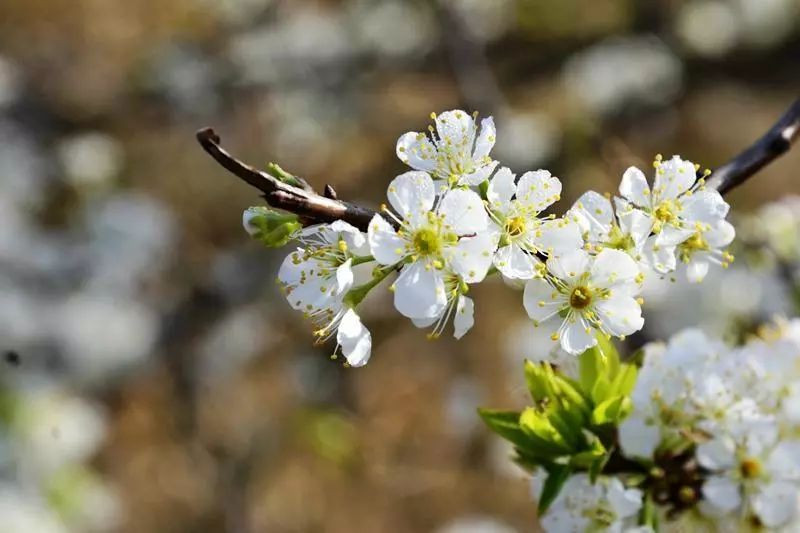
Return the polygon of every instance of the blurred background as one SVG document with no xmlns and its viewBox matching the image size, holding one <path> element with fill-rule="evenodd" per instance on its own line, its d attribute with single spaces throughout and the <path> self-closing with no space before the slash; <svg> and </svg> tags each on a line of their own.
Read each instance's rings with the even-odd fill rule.
<svg viewBox="0 0 800 533">
<path fill-rule="evenodd" d="M 562 212 L 584 190 L 613 191 L 628 165 L 648 168 L 655 153 L 678 153 L 707 167 L 718 166 L 762 134 L 800 93 L 800 0 L 417 0 L 3 0 L 0 10 L 0 428 L 0 532 L 373 532 L 508 533 L 534 530 L 535 512 L 524 476 L 509 462 L 509 449 L 480 425 L 475 407 L 519 408 L 526 403 L 520 362 L 547 354 L 550 340 L 536 336 L 522 309 L 521 294 L 494 281 L 475 288 L 476 326 L 463 341 L 432 341 L 395 313 L 386 293 L 369 297 L 363 315 L 373 334 L 373 358 L 364 369 L 346 369 L 328 357 L 333 347 L 313 347 L 310 330 L 279 296 L 273 280 L 285 252 L 262 249 L 241 228 L 241 210 L 259 203 L 258 193 L 216 165 L 194 142 L 195 129 L 213 125 L 231 151 L 257 166 L 274 160 L 319 188 L 331 182 L 342 198 L 377 206 L 390 179 L 405 169 L 393 150 L 399 134 L 427 127 L 429 112 L 460 108 L 495 116 L 499 132 L 494 155 L 519 173 L 544 166 L 563 179 Z M 703 286 L 653 285 L 646 296 L 647 331 L 630 342 L 632 348 L 692 324 L 733 337 L 778 314 L 793 315 L 800 246 L 800 199 L 780 199 L 800 192 L 800 150 L 795 150 L 730 196 L 743 250 L 732 269 L 713 271 Z"/>
</svg>

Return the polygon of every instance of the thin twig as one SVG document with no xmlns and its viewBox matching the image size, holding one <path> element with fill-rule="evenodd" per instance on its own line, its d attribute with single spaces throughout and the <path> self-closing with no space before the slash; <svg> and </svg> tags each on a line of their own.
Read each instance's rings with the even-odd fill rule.
<svg viewBox="0 0 800 533">
<path fill-rule="evenodd" d="M 800 137 L 800 100 L 798 98 L 772 128 L 763 136 L 747 149 L 714 171 L 707 181 L 708 186 L 717 189 L 720 193 L 725 194 L 745 181 L 762 168 L 789 150 L 794 142 Z"/>
<path fill-rule="evenodd" d="M 232 156 L 220 146 L 220 138 L 210 127 L 198 131 L 196 135 L 201 146 L 223 167 L 247 183 L 261 191 L 268 204 L 273 207 L 297 214 L 306 223 L 322 223 L 342 220 L 365 232 L 377 211 L 338 199 L 332 187 L 326 186 L 326 195 L 319 195 L 303 180 L 298 180 L 302 187 L 295 187 L 244 163 Z M 759 170 L 789 150 L 793 142 L 800 138 L 800 100 L 797 100 L 770 130 L 751 146 L 713 172 L 706 184 L 725 194 L 751 177 Z"/>
<path fill-rule="evenodd" d="M 377 212 L 373 210 L 343 201 L 322 196 L 313 191 L 310 186 L 301 188 L 287 184 L 268 174 L 252 167 L 235 158 L 220 146 L 220 137 L 210 128 L 205 128 L 198 131 L 196 135 L 198 141 L 204 149 L 210 155 L 223 167 L 250 185 L 263 192 L 263 196 L 270 206 L 297 214 L 313 223 L 322 223 L 342 220 L 351 224 L 362 231 L 366 231 L 369 223 Z"/>
</svg>

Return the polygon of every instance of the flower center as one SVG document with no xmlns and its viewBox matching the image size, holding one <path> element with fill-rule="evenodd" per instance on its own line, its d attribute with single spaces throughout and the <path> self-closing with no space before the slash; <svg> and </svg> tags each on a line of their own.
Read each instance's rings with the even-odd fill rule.
<svg viewBox="0 0 800 533">
<path fill-rule="evenodd" d="M 578 286 L 573 289 L 570 295 L 569 302 L 571 307 L 575 309 L 583 309 L 590 305 L 592 301 L 593 294 L 590 288 L 585 286 Z"/>
<path fill-rule="evenodd" d="M 684 263 L 689 262 L 691 257 L 694 252 L 710 250 L 710 247 L 708 243 L 704 238 L 701 232 L 696 232 L 685 241 L 678 246 L 678 257 Z"/>
<path fill-rule="evenodd" d="M 609 238 L 606 244 L 606 247 L 625 251 L 633 249 L 635 245 L 633 238 L 630 234 L 624 234 L 618 225 L 613 225 L 609 234 Z"/>
<path fill-rule="evenodd" d="M 676 206 L 673 200 L 665 200 L 657 206 L 654 212 L 655 218 L 659 221 L 666 224 L 672 223 L 677 218 L 676 211 L 677 211 Z"/>
<path fill-rule="evenodd" d="M 743 478 L 748 479 L 752 479 L 758 477 L 762 471 L 762 467 L 760 463 L 757 459 L 747 457 L 741 461 L 739 469 L 741 474 Z"/>
<path fill-rule="evenodd" d="M 515 216 L 507 219 L 505 223 L 505 230 L 508 236 L 512 237 L 516 237 L 525 233 L 526 227 L 525 217 L 521 216 Z"/>
<path fill-rule="evenodd" d="M 442 240 L 438 232 L 434 228 L 426 227 L 416 231 L 413 236 L 412 241 L 415 252 L 419 255 L 424 256 L 436 255 L 442 250 Z"/>
</svg>

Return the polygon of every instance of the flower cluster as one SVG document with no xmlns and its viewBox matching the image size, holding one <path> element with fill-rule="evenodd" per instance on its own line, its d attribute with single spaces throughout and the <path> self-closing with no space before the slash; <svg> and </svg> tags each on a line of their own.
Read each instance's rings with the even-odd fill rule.
<svg viewBox="0 0 800 533">
<path fill-rule="evenodd" d="M 432 114 L 435 124 L 428 133 L 410 132 L 398 138 L 396 155 L 413 169 L 392 179 L 387 192 L 388 202 L 368 225 L 366 234 L 341 221 L 299 229 L 298 220 L 252 208 L 245 212 L 244 224 L 250 234 L 271 245 L 283 245 L 293 236 L 301 245 L 286 258 L 278 276 L 289 303 L 315 323 L 320 341 L 336 335 L 337 347 L 353 367 L 367 363 L 372 339 L 355 311 L 369 291 L 391 275 L 398 276 L 389 284 L 397 311 L 421 328 L 430 328 L 430 337 L 439 337 L 452 319 L 456 339 L 462 337 L 473 325 L 474 302 L 468 295 L 470 286 L 497 272 L 512 286 L 524 286 L 523 304 L 535 327 L 545 327 L 566 352 L 576 355 L 597 344 L 598 335 L 623 338 L 642 328 L 642 300 L 638 295 L 645 274 L 664 275 L 685 264 L 688 278 L 700 282 L 713 262 L 725 266 L 733 259 L 724 249 L 734 237 L 733 227 L 724 220 L 729 207 L 715 190 L 706 190 L 695 165 L 676 156 L 667 161 L 656 158 L 653 188 L 637 168 L 626 170 L 615 200 L 588 191 L 561 217 L 546 213 L 561 196 L 561 181 L 545 170 L 526 172 L 519 177 L 489 156 L 497 135 L 492 117 L 481 120 L 461 110 Z M 365 274 L 360 281 L 354 268 L 360 265 Z"/>
<path fill-rule="evenodd" d="M 620 426 L 620 445 L 627 456 L 656 463 L 667 455 L 685 454 L 685 462 L 695 461 L 700 469 L 700 511 L 712 520 L 722 519 L 741 524 L 756 523 L 773 529 L 798 520 L 800 508 L 800 319 L 762 331 L 762 335 L 737 348 L 731 348 L 697 330 L 687 330 L 673 337 L 667 345 L 648 345 L 637 383 L 632 393 L 633 412 Z"/>
</svg>

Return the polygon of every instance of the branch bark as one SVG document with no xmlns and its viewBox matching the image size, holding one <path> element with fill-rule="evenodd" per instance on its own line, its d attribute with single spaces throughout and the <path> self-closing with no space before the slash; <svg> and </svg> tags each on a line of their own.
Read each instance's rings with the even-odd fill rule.
<svg viewBox="0 0 800 533">
<path fill-rule="evenodd" d="M 317 194 L 304 180 L 298 178 L 299 187 L 284 182 L 265 172 L 258 170 L 235 158 L 220 146 L 220 137 L 209 127 L 198 131 L 196 135 L 198 141 L 205 151 L 227 170 L 263 193 L 265 199 L 270 206 L 297 214 L 307 224 L 332 222 L 336 220 L 342 220 L 363 231 L 367 231 L 369 223 L 378 211 L 338 199 L 331 185 L 326 186 L 324 195 Z M 725 164 L 715 170 L 707 180 L 707 185 L 724 194 L 743 183 L 765 166 L 789 150 L 800 135 L 800 99 L 793 103 L 787 111 L 769 131 L 752 145 Z M 395 224 L 393 220 L 387 219 L 390 223 Z"/>
<path fill-rule="evenodd" d="M 196 133 L 197 140 L 206 152 L 228 171 L 262 192 L 265 199 L 270 206 L 296 214 L 312 223 L 322 223 L 342 220 L 366 232 L 369 223 L 377 212 L 371 209 L 333 198 L 319 195 L 304 180 L 297 180 L 304 186 L 298 187 L 286 183 L 235 158 L 220 146 L 220 138 L 212 128 L 203 128 Z"/>
<path fill-rule="evenodd" d="M 800 137 L 800 99 L 797 99 L 772 128 L 752 145 L 731 160 L 715 170 L 707 181 L 707 186 L 718 190 L 723 195 L 743 183 L 762 168 L 789 150 L 794 142 Z"/>
</svg>

